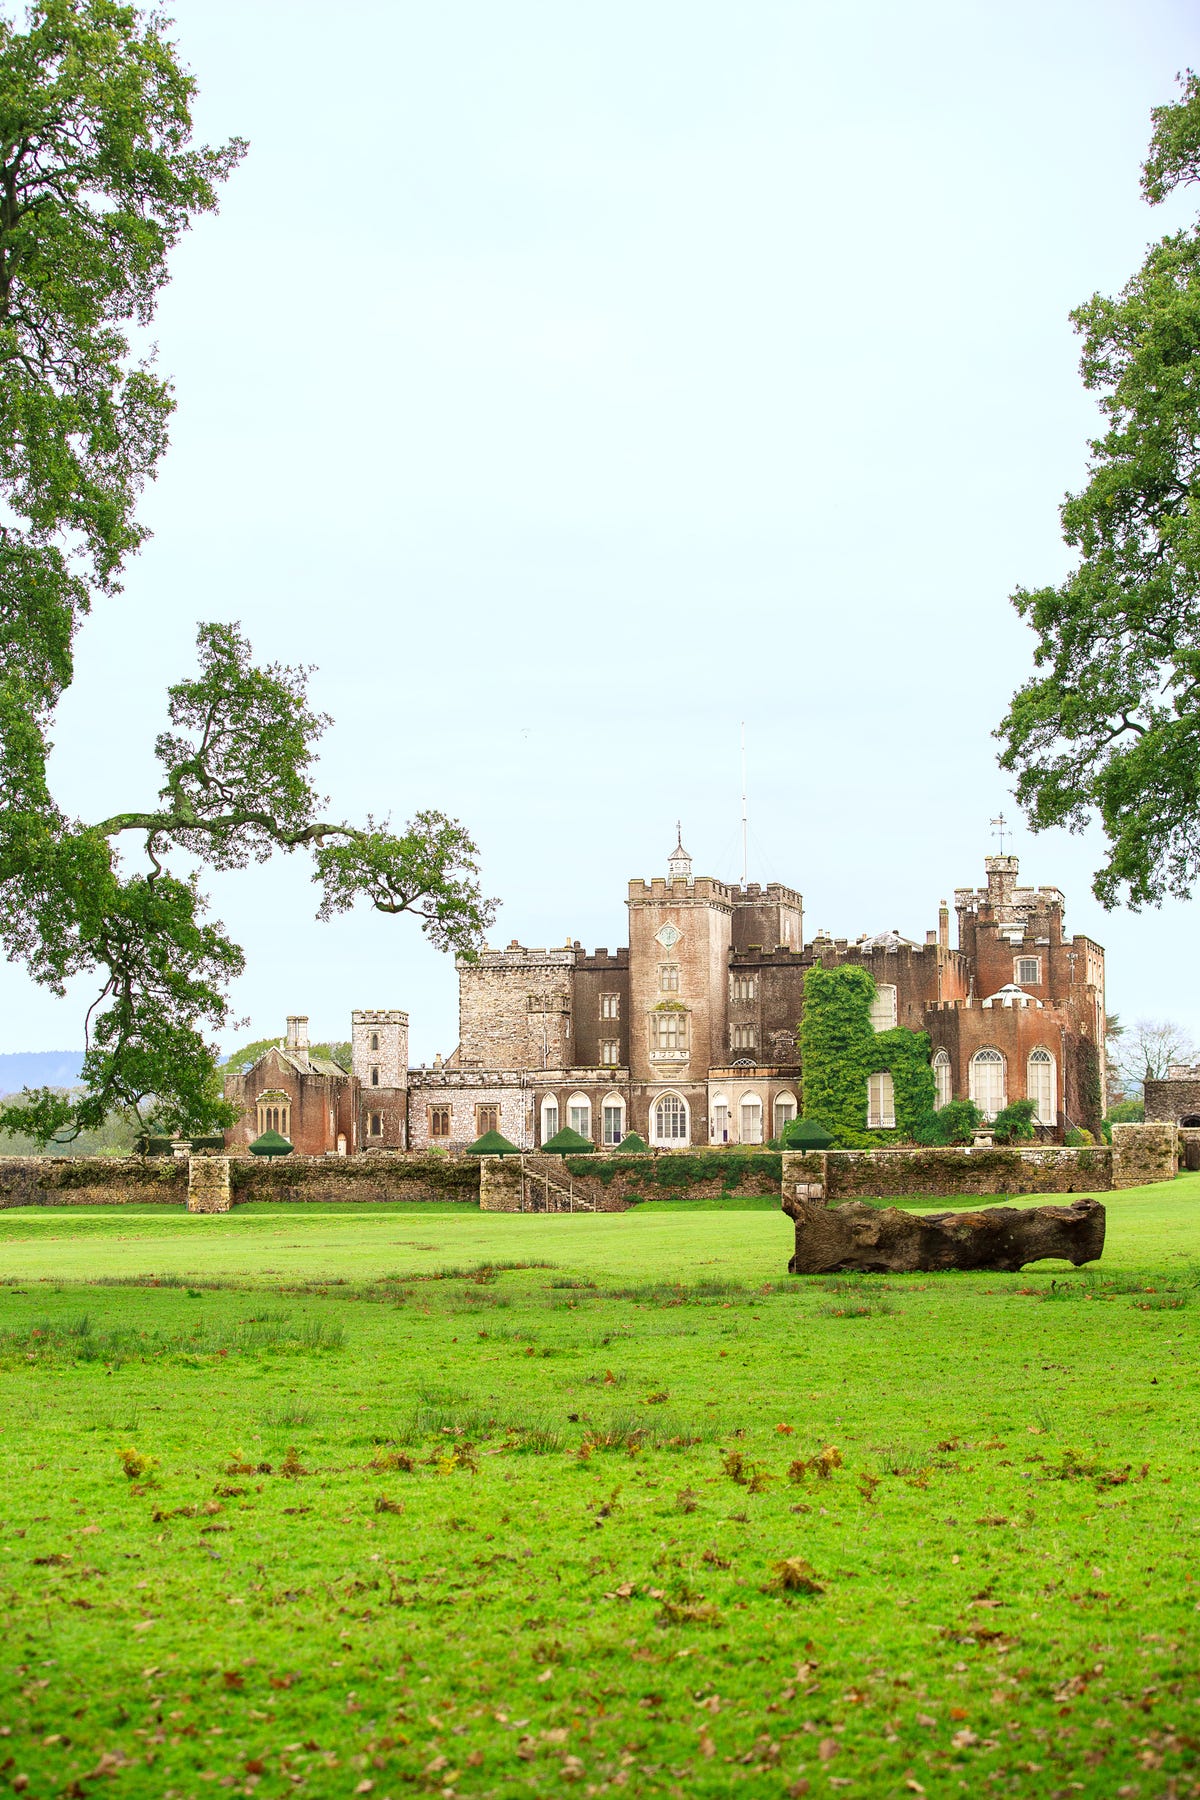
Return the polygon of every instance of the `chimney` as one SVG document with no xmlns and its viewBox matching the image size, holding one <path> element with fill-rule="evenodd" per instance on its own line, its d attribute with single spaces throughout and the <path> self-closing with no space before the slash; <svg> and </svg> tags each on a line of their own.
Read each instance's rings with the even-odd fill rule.
<svg viewBox="0 0 1200 1800">
<path fill-rule="evenodd" d="M 308 1015 L 288 1015 L 287 1023 L 286 1047 L 289 1053 L 307 1058 L 309 1048 Z"/>
<path fill-rule="evenodd" d="M 939 905 L 938 924 L 938 934 L 937 941 L 943 949 L 949 949 L 949 910 L 946 902 L 943 898 Z"/>
<path fill-rule="evenodd" d="M 925 936 L 925 941 L 927 946 L 935 945 L 938 941 L 937 934 L 931 930 L 927 930 Z"/>
</svg>

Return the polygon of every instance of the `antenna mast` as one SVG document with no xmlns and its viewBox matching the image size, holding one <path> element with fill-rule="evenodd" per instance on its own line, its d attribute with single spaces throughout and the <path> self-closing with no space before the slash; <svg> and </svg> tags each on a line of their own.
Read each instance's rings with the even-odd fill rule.
<svg viewBox="0 0 1200 1800">
<path fill-rule="evenodd" d="M 743 888 L 748 882 L 748 817 L 745 724 L 743 720 L 741 727 L 741 820 L 743 859 L 742 882 Z"/>
</svg>

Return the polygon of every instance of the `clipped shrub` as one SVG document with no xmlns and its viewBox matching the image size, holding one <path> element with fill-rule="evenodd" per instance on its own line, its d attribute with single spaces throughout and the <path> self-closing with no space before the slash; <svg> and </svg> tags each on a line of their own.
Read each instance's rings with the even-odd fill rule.
<svg viewBox="0 0 1200 1800">
<path fill-rule="evenodd" d="M 595 1145 L 591 1140 L 568 1126 L 562 1128 L 540 1146 L 543 1152 L 555 1154 L 581 1154 L 590 1153 L 595 1150 Z"/>
<path fill-rule="evenodd" d="M 830 1147 L 834 1142 L 833 1134 L 818 1121 L 800 1117 L 789 1122 L 781 1134 L 781 1144 L 784 1149 L 795 1151 L 821 1151 Z"/>
<path fill-rule="evenodd" d="M 614 1148 L 617 1153 L 647 1154 L 649 1151 L 649 1145 L 638 1133 L 630 1131 Z"/>
<path fill-rule="evenodd" d="M 464 1154 L 478 1156 L 493 1155 L 520 1154 L 518 1147 L 496 1130 L 489 1130 L 465 1149 Z"/>
<path fill-rule="evenodd" d="M 251 1154 L 272 1158 L 293 1153 L 293 1146 L 290 1141 L 272 1129 L 263 1133 L 248 1146 Z"/>
</svg>

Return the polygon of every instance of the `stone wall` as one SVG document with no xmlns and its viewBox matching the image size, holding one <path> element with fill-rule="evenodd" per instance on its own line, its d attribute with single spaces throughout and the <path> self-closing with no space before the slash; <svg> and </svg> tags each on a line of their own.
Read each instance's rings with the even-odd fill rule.
<svg viewBox="0 0 1200 1800">
<path fill-rule="evenodd" d="M 1146 1122 L 1169 1122 L 1180 1123 L 1184 1118 L 1200 1117 L 1200 1077 L 1171 1077 L 1160 1079 L 1147 1079 L 1144 1085 L 1145 1117 Z"/>
<path fill-rule="evenodd" d="M 189 1213 L 211 1214 L 228 1212 L 231 1208 L 230 1160 L 227 1156 L 193 1155 L 188 1160 L 187 1209 Z"/>
<path fill-rule="evenodd" d="M 0 1209 L 27 1206 L 69 1206 L 169 1204 L 185 1205 L 188 1189 L 188 1159 L 160 1158 L 146 1160 L 136 1157 L 0 1157 Z"/>
<path fill-rule="evenodd" d="M 355 1157 L 328 1156 L 310 1159 L 292 1156 L 275 1159 L 248 1157 L 230 1159 L 231 1186 L 234 1204 L 252 1201 L 300 1203 L 381 1203 L 393 1201 L 477 1203 L 479 1191 L 479 1159 L 433 1155 L 421 1157 L 380 1150 Z"/>
<path fill-rule="evenodd" d="M 521 1073 L 513 1069 L 478 1071 L 410 1071 L 408 1116 L 409 1146 L 414 1151 L 426 1150 L 431 1146 L 430 1117 L 432 1107 L 451 1108 L 451 1132 L 449 1140 L 439 1140 L 450 1150 L 465 1148 L 480 1136 L 478 1107 L 485 1105 L 498 1108 L 500 1133 L 519 1148 L 532 1144 L 532 1094 L 525 1089 Z"/>
<path fill-rule="evenodd" d="M 1179 1155 L 1179 1136 L 1176 1126 L 1171 1123 L 1113 1125 L 1113 1189 L 1122 1189 L 1173 1179 L 1178 1169 Z"/>
<path fill-rule="evenodd" d="M 1112 1188 L 1112 1154 L 1107 1148 L 1093 1147 L 1079 1149 L 994 1147 L 990 1148 L 939 1148 L 908 1150 L 833 1151 L 807 1154 L 785 1153 L 783 1160 L 784 1193 L 791 1194 L 797 1183 L 822 1185 L 828 1204 L 859 1198 L 1104 1192 Z"/>
</svg>

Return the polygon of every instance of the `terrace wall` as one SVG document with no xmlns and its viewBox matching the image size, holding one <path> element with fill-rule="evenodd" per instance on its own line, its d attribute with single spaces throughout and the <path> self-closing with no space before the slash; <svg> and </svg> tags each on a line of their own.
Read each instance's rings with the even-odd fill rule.
<svg viewBox="0 0 1200 1800">
<path fill-rule="evenodd" d="M 186 1158 L 93 1157 L 22 1157 L 0 1156 L 0 1209 L 29 1206 L 60 1206 L 137 1205 L 169 1203 L 185 1206 L 188 1193 L 188 1162 Z"/>
</svg>

